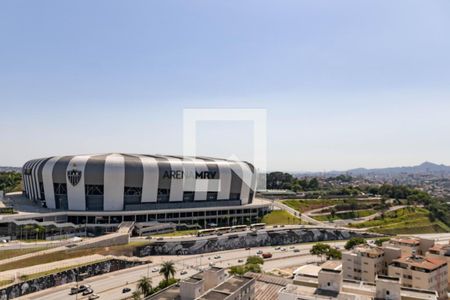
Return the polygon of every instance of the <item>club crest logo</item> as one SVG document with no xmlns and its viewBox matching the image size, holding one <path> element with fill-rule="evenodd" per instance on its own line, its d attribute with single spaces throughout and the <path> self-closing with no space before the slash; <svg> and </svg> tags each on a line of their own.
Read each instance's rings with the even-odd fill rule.
<svg viewBox="0 0 450 300">
<path fill-rule="evenodd" d="M 67 171 L 67 175 L 69 182 L 73 185 L 71 186 L 75 186 L 80 182 L 82 174 L 82 171 L 74 169 Z"/>
</svg>

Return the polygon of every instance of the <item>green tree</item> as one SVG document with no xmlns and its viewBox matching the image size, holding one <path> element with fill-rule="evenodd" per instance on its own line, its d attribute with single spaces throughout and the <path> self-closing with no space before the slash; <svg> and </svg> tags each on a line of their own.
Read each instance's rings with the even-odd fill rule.
<svg viewBox="0 0 450 300">
<path fill-rule="evenodd" d="M 161 280 L 158 285 L 158 290 L 161 290 L 167 287 L 176 283 L 177 283 L 178 280 L 174 278 L 170 278 L 167 280 Z"/>
<path fill-rule="evenodd" d="M 260 265 L 264 264 L 264 259 L 262 257 L 258 256 L 249 256 L 246 261 L 246 264 L 255 264 Z"/>
<path fill-rule="evenodd" d="M 326 256 L 328 260 L 333 259 L 334 259 L 338 260 L 342 258 L 342 253 L 340 251 L 333 247 L 330 247 L 327 253 L 326 252 Z"/>
<path fill-rule="evenodd" d="M 244 268 L 245 269 L 245 273 L 244 274 L 248 272 L 259 273 L 261 273 L 262 269 L 261 270 L 261 265 L 259 264 L 246 264 Z"/>
<path fill-rule="evenodd" d="M 358 237 L 354 237 L 356 238 L 351 238 L 351 239 L 347 241 L 344 247 L 348 250 L 352 249 L 353 247 L 357 245 L 364 244 L 366 243 L 366 240 L 362 238 Z"/>
<path fill-rule="evenodd" d="M 175 266 L 173 262 L 171 261 L 166 261 L 168 262 L 163 262 L 160 270 L 159 273 L 163 275 L 166 282 L 168 282 L 169 278 L 174 276 L 176 272 Z"/>
<path fill-rule="evenodd" d="M 140 278 L 137 284 L 137 290 L 146 297 L 152 293 L 151 279 L 148 277 L 144 276 Z"/>
<path fill-rule="evenodd" d="M 313 255 L 319 256 L 321 258 L 329 253 L 330 245 L 322 243 L 319 242 L 319 243 L 314 244 L 312 248 L 310 250 L 310 254 Z"/>
<path fill-rule="evenodd" d="M 141 299 L 141 295 L 142 295 L 140 291 L 138 290 L 137 290 L 133 292 L 132 295 L 132 299 L 135 300 L 139 300 Z"/>
<path fill-rule="evenodd" d="M 381 247 L 383 242 L 388 241 L 391 239 L 389 238 L 378 238 L 380 239 L 376 239 L 374 242 L 377 246 Z"/>
<path fill-rule="evenodd" d="M 242 275 L 246 273 L 246 269 L 244 265 L 240 265 L 238 266 L 234 266 L 230 267 L 229 272 L 229 274 L 234 275 Z"/>
</svg>

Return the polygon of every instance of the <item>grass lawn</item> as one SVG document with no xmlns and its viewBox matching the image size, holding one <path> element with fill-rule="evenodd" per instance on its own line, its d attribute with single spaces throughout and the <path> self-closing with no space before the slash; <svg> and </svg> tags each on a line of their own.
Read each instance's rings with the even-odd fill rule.
<svg viewBox="0 0 450 300">
<path fill-rule="evenodd" d="M 37 248 L 32 248 L 16 249 L 0 250 L 0 260 L 6 259 L 35 252 L 47 249 L 50 249 L 48 248 L 43 247 L 39 247 Z"/>
<path fill-rule="evenodd" d="M 157 234 L 151 236 L 153 237 L 172 237 L 190 235 L 194 235 L 196 236 L 198 232 L 198 230 L 182 230 L 178 231 L 167 233 Z"/>
<path fill-rule="evenodd" d="M 409 207 L 386 213 L 384 218 L 379 217 L 373 220 L 367 221 L 362 223 L 352 224 L 348 225 L 351 227 L 358 228 L 366 228 L 371 227 L 370 231 L 386 234 L 402 234 L 425 233 L 435 233 L 450 232 L 450 228 L 440 221 L 430 221 L 429 216 L 430 215 L 429 211 L 423 208 L 419 208 Z"/>
<path fill-rule="evenodd" d="M 267 214 L 263 217 L 261 221 L 262 223 L 266 223 L 266 225 L 281 225 L 298 224 L 302 224 L 302 220 L 298 218 L 283 210 L 275 210 Z"/>
<path fill-rule="evenodd" d="M 8 285 L 14 282 L 14 280 L 0 280 L 0 287 Z"/>
<path fill-rule="evenodd" d="M 321 199 L 319 200 L 300 200 L 292 199 L 290 200 L 284 200 L 283 203 L 284 204 L 302 213 L 308 211 L 325 207 L 338 204 L 344 203 L 344 200 Z"/>
<path fill-rule="evenodd" d="M 325 215 L 311 216 L 315 219 L 319 221 L 329 221 L 345 219 L 361 218 L 375 214 L 377 212 L 374 210 L 359 210 L 352 212 L 336 213 L 334 217 L 330 217 L 332 216 L 329 214 Z"/>
<path fill-rule="evenodd" d="M 40 255 L 5 264 L 0 265 L 0 272 L 8 270 L 22 268 L 42 264 L 68 259 L 80 257 L 94 254 L 124 256 L 132 256 L 134 251 L 137 247 L 145 245 L 151 242 L 147 240 L 132 242 L 126 245 L 121 245 L 115 246 L 94 248 L 88 249 L 77 249 L 61 251 L 56 252 L 48 254 Z"/>
</svg>

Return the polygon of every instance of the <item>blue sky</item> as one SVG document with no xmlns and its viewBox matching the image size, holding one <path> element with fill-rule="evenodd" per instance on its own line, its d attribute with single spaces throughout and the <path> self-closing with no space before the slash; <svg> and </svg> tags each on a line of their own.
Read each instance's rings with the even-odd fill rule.
<svg viewBox="0 0 450 300">
<path fill-rule="evenodd" d="M 267 110 L 268 168 L 287 171 L 308 170 L 317 171 L 358 167 L 378 167 L 416 164 L 426 160 L 450 165 L 450 38 L 450 2 L 413 0 L 339 1 L 109 1 L 14 1 L 0 2 L 0 124 L 1 128 L 0 165 L 19 166 L 28 159 L 44 156 L 83 153 L 117 152 L 178 154 L 182 152 L 182 114 L 184 108 L 263 108 Z M 251 160 L 251 125 L 247 122 L 218 122 L 199 125 L 198 148 L 200 154 L 222 156 L 232 154 Z"/>
</svg>

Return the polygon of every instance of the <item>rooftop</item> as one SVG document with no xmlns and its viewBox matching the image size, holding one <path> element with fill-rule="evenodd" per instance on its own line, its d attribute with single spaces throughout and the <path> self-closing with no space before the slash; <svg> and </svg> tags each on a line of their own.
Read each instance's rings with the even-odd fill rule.
<svg viewBox="0 0 450 300">
<path fill-rule="evenodd" d="M 238 277 L 232 277 L 230 278 L 226 281 L 214 288 L 215 291 L 220 291 L 220 292 L 232 294 L 233 293 L 249 282 L 254 279 L 252 277 L 240 276 Z"/>
<path fill-rule="evenodd" d="M 447 264 L 448 263 L 444 260 L 433 258 L 415 255 L 413 256 L 404 256 L 400 258 L 393 260 L 393 263 L 401 263 L 405 264 L 419 268 L 429 270 L 433 270 Z"/>
<path fill-rule="evenodd" d="M 401 238 L 392 238 L 390 241 L 394 243 L 408 244 L 409 245 L 416 246 L 420 244 L 420 241 L 418 239 L 414 238 L 403 238 L 399 237 Z"/>
</svg>

